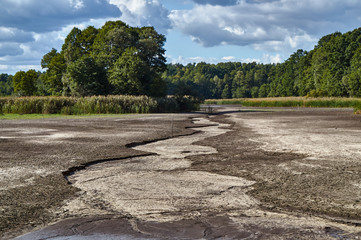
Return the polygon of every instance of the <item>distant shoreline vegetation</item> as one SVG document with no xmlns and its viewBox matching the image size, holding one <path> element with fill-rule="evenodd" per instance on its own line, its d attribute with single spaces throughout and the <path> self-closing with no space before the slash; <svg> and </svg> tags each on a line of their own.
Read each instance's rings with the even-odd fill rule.
<svg viewBox="0 0 361 240">
<path fill-rule="evenodd" d="M 17 72 L 14 76 L 6 74 L 0 74 L 0 96 L 66 96 L 80 99 L 95 96 L 121 95 L 144 96 L 161 99 L 168 95 L 176 96 L 180 109 L 187 108 L 189 98 L 182 97 L 189 96 L 193 99 L 256 99 L 282 97 L 309 97 L 305 100 L 248 100 L 241 103 L 256 106 L 351 107 L 357 112 L 361 112 L 359 101 L 350 98 L 361 98 L 361 28 L 345 33 L 336 32 L 322 37 L 312 51 L 297 50 L 282 64 L 265 64 L 233 62 L 210 64 L 203 62 L 196 64 L 166 64 L 164 44 L 166 39 L 164 35 L 157 33 L 153 27 L 133 28 L 120 21 L 110 21 L 98 29 L 90 26 L 82 30 L 74 27 L 66 38 L 60 51 L 53 49 L 42 57 L 41 62 L 44 73 L 33 70 Z M 122 110 L 102 105 L 105 109 L 101 112 L 128 112 L 127 107 L 122 106 Z M 25 107 L 29 102 L 13 99 L 13 109 Z M 79 111 L 74 106 L 78 107 L 83 100 L 78 100 L 69 112 L 73 114 Z M 136 112 L 149 111 L 138 105 Z M 2 111 L 14 111 L 6 104 Z M 47 112 L 49 103 L 40 108 Z M 98 111 L 98 107 L 92 107 L 89 112 Z M 344 99 L 323 99 L 332 97 Z M 238 100 L 226 100 L 223 102 L 230 102 Z M 62 112 L 68 112 L 65 107 Z M 74 101 L 69 99 L 65 103 Z"/>
<path fill-rule="evenodd" d="M 353 108 L 356 113 L 361 114 L 361 98 L 319 98 L 297 97 L 277 97 L 275 98 L 258 98 L 228 99 L 209 99 L 205 100 L 205 104 L 212 105 L 210 104 L 225 105 L 232 105 L 232 104 L 245 106 L 246 107 L 302 107 L 325 108 Z"/>
</svg>

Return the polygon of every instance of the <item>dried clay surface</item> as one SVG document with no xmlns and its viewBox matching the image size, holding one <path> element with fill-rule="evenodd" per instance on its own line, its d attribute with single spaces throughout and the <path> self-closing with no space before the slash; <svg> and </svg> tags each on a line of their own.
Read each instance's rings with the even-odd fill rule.
<svg viewBox="0 0 361 240">
<path fill-rule="evenodd" d="M 231 107 L 216 108 L 219 114 L 178 116 L 179 124 L 178 137 L 173 128 L 170 134 L 143 141 L 123 141 L 124 149 L 128 149 L 130 157 L 96 162 L 77 169 L 67 177 L 75 191 L 68 198 L 49 212 L 55 216 L 49 226 L 21 236 L 16 239 L 361 239 L 361 224 L 360 151 L 357 147 L 361 140 L 358 134 L 361 127 L 361 118 L 348 110 L 320 109 L 266 109 Z M 135 121 L 158 122 L 171 117 L 158 115 Z M 40 165 L 39 175 L 43 174 L 45 167 Z M 193 123 L 188 122 L 190 116 Z M 30 184 L 25 181 L 20 184 Z"/>
</svg>

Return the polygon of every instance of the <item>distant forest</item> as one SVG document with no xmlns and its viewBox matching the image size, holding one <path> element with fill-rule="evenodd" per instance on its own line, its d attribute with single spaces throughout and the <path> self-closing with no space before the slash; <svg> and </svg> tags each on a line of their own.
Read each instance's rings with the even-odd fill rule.
<svg viewBox="0 0 361 240">
<path fill-rule="evenodd" d="M 13 76 L 5 74 L 0 74 L 0 94 L 21 96 L 36 95 L 48 95 L 81 96 L 117 94 L 158 96 L 171 95 L 190 95 L 205 99 L 274 97 L 297 96 L 324 97 L 361 97 L 361 28 L 343 34 L 338 32 L 322 37 L 312 51 L 299 50 L 291 55 L 284 63 L 276 64 L 265 64 L 232 62 L 213 64 L 203 63 L 183 65 L 179 64 L 170 64 L 166 65 L 164 43 L 166 38 L 151 27 L 133 28 L 120 21 L 116 22 L 108 22 L 100 29 L 89 27 L 83 30 L 75 28 L 67 36 L 60 52 L 54 49 L 45 55 L 41 61 L 42 66 L 46 72 L 36 72 L 32 69 L 27 72 L 20 71 Z"/>
<path fill-rule="evenodd" d="M 210 64 L 204 63 L 183 65 L 179 64 L 169 64 L 166 72 L 163 73 L 162 78 L 168 83 L 168 94 L 174 94 L 180 91 L 186 94 L 194 94 L 206 99 L 235 98 L 277 97 L 296 96 L 327 97 L 361 97 L 361 28 L 342 34 L 338 32 L 322 37 L 314 49 L 308 52 L 303 50 L 299 50 L 290 56 L 284 63 L 278 64 L 265 64 L 232 62 L 215 64 Z"/>
</svg>

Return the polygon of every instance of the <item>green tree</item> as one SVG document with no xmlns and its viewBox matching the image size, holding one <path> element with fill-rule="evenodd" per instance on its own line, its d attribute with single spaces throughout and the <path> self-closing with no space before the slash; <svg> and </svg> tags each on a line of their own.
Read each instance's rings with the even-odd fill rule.
<svg viewBox="0 0 361 240">
<path fill-rule="evenodd" d="M 14 75 L 13 80 L 14 90 L 15 94 L 19 95 L 20 96 L 30 96 L 35 95 L 37 90 L 36 88 L 36 84 L 38 77 L 38 73 L 34 70 L 28 70 L 27 72 L 21 71 L 19 71 Z"/>
<path fill-rule="evenodd" d="M 104 95 L 108 93 L 108 86 L 106 77 L 106 73 L 102 67 L 97 65 L 96 61 L 92 57 L 84 56 L 74 62 L 69 64 L 66 74 L 63 79 L 64 83 L 64 95 L 81 96 Z"/>
<path fill-rule="evenodd" d="M 45 54 L 42 60 L 41 59 L 41 64 L 42 68 L 46 68 L 46 72 L 40 76 L 40 80 L 41 79 L 45 89 L 44 90 L 50 94 L 53 95 L 62 95 L 63 89 L 63 85 L 62 78 L 64 74 L 66 71 L 66 63 L 63 54 L 57 52 L 57 50 L 53 48 L 49 53 Z"/>
<path fill-rule="evenodd" d="M 138 50 L 133 47 L 127 49 L 117 61 L 109 72 L 109 81 L 112 87 L 114 95 L 115 94 L 140 95 L 146 94 L 147 91 L 150 84 L 149 73 L 146 64 L 138 54 Z"/>
<path fill-rule="evenodd" d="M 13 94 L 14 91 L 13 86 L 13 77 L 12 75 L 4 74 L 0 74 L 0 96 L 7 96 Z"/>
</svg>

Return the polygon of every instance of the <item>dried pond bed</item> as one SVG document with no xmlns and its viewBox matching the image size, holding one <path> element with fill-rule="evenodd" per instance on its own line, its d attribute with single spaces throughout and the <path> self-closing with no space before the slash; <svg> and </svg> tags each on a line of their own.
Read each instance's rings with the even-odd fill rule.
<svg viewBox="0 0 361 240">
<path fill-rule="evenodd" d="M 130 175 L 121 177 L 123 184 L 121 191 L 113 195 L 103 192 L 106 186 L 98 189 L 89 187 L 77 193 L 77 199 L 72 191 L 62 198 L 72 199 L 60 208 L 61 202 L 48 204 L 54 208 L 47 215 L 40 211 L 39 216 L 52 216 L 43 221 L 59 218 L 76 217 L 77 225 L 69 220 L 63 221 L 35 233 L 40 234 L 56 230 L 56 234 L 72 235 L 74 225 L 80 234 L 116 234 L 150 238 L 176 237 L 209 239 L 226 235 L 231 238 L 283 239 L 281 238 L 314 239 L 331 239 L 344 237 L 357 239 L 360 235 L 359 221 L 360 217 L 359 186 L 360 180 L 359 153 L 356 146 L 360 139 L 357 134 L 361 126 L 360 117 L 353 115 L 351 111 L 309 109 L 268 112 L 231 111 L 224 115 L 212 116 L 211 121 L 215 123 L 229 124 L 227 132 L 197 140 L 193 144 L 195 149 L 213 148 L 217 151 L 204 155 L 192 155 L 189 150 L 180 148 L 179 152 L 188 157 L 184 159 L 161 161 L 152 155 L 144 165 L 143 159 L 134 159 L 106 164 L 113 166 Z M 157 148 L 169 155 L 168 147 L 158 146 L 157 142 L 132 149 L 122 148 L 117 154 L 129 151 L 129 154 L 151 152 Z M 191 125 L 187 116 L 180 116 L 177 134 L 193 133 L 192 128 L 182 132 L 183 127 Z M 169 116 L 159 116 L 155 119 L 147 118 L 127 122 L 131 125 L 138 121 L 162 123 L 169 123 Z M 126 131 L 133 132 L 138 126 L 136 124 L 124 131 L 122 141 L 118 147 L 135 140 L 126 137 Z M 73 185 L 82 188 L 79 184 L 86 179 L 74 176 Z M 104 172 L 104 168 L 95 164 L 89 171 Z M 150 142 L 149 132 L 144 128 L 141 137 Z M 90 145 L 77 139 L 77 143 L 83 143 L 85 148 Z M 333 143 L 329 140 L 331 136 L 339 140 Z M 69 191 L 73 187 L 65 186 L 63 192 Z M 115 204 L 107 200 L 107 196 L 114 200 Z M 241 181 L 248 184 L 238 186 Z M 160 187 L 161 191 L 157 191 L 154 186 Z M 168 132 L 159 138 L 166 138 Z M 108 130 L 114 134 L 110 125 Z M 172 145 L 179 147 L 179 142 Z M 174 179 L 185 182 L 181 184 Z M 308 139 L 312 142 L 308 147 Z M 167 209 L 159 209 L 163 205 Z M 108 184 L 105 180 L 103 186 Z"/>
</svg>

